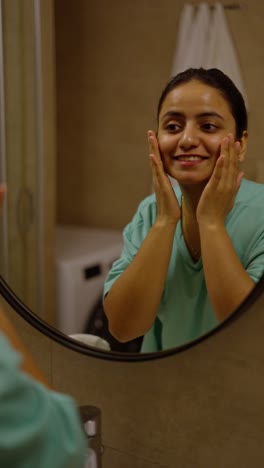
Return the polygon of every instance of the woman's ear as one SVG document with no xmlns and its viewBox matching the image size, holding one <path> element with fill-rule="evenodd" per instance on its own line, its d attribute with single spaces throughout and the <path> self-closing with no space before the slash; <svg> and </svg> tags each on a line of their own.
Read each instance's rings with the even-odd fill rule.
<svg viewBox="0 0 264 468">
<path fill-rule="evenodd" d="M 240 140 L 240 145 L 241 145 L 240 149 L 239 158 L 238 158 L 240 162 L 243 162 L 245 160 L 247 147 L 248 133 L 247 131 L 244 131 L 242 136 Z"/>
</svg>

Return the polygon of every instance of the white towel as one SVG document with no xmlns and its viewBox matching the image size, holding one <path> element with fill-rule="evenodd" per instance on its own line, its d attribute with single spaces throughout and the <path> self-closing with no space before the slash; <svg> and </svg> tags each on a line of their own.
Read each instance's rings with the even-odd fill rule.
<svg viewBox="0 0 264 468">
<path fill-rule="evenodd" d="M 175 53 L 173 58 L 172 71 L 172 76 L 176 75 L 179 72 L 184 70 L 183 65 L 184 67 L 186 57 L 186 53 L 188 53 L 189 44 L 191 36 L 190 33 L 194 19 L 194 9 L 193 5 L 185 4 L 183 8 L 182 12 L 180 16 L 179 23 Z"/>
<path fill-rule="evenodd" d="M 217 2 L 212 9 L 207 3 L 202 2 L 198 5 L 196 15 L 195 12 L 195 7 L 189 4 L 185 4 L 180 19 L 177 37 L 177 47 L 173 59 L 172 76 L 190 67 L 197 68 L 201 67 L 208 68 L 217 68 L 221 70 L 229 76 L 243 95 L 247 108 L 248 106 L 247 97 L 238 58 L 228 26 L 226 19 L 223 5 Z"/>
<path fill-rule="evenodd" d="M 110 351 L 111 349 L 109 343 L 101 337 L 89 334 L 81 333 L 79 334 L 70 334 L 69 337 L 85 344 L 89 346 L 98 348 L 106 351 Z"/>
<path fill-rule="evenodd" d="M 247 98 L 245 88 L 241 74 L 238 57 L 233 42 L 228 26 L 222 4 L 216 3 L 212 12 L 212 17 L 210 35 L 210 39 L 208 42 L 209 47 L 203 65 L 206 68 L 217 68 L 221 70 L 229 76 L 242 94 L 245 100 L 247 106 Z"/>
<path fill-rule="evenodd" d="M 210 23 L 211 19 L 210 6 L 206 3 L 200 3 L 197 10 L 194 22 L 190 31 L 190 37 L 189 50 L 186 62 L 185 69 L 190 67 L 197 68 L 203 66 L 204 59 L 208 54 L 208 42 L 210 35 L 211 25 Z"/>
<path fill-rule="evenodd" d="M 172 68 L 172 76 L 190 67 L 195 68 L 203 66 L 204 57 L 207 57 L 208 51 L 208 41 L 210 34 L 210 6 L 206 3 L 202 3 L 198 5 L 196 13 L 194 7 L 188 4 L 183 9 L 183 11 L 180 17 L 179 28 L 177 38 L 177 46 Z"/>
</svg>

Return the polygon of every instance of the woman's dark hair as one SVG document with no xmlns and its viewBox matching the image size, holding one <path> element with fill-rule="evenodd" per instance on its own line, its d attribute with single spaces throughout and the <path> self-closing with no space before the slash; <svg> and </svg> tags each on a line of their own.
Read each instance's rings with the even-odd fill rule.
<svg viewBox="0 0 264 468">
<path fill-rule="evenodd" d="M 236 123 L 236 138 L 240 139 L 247 128 L 248 124 L 247 112 L 244 99 L 242 95 L 230 78 L 220 70 L 215 68 L 208 69 L 200 68 L 190 68 L 178 74 L 170 80 L 164 89 L 159 100 L 157 116 L 158 118 L 164 101 L 169 92 L 181 85 L 189 82 L 193 80 L 199 81 L 218 90 L 226 100 L 229 106 Z"/>
</svg>

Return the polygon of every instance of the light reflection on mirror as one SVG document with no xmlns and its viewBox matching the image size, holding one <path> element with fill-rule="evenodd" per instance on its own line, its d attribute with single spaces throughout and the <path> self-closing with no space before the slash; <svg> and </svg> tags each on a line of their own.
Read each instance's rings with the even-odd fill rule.
<svg viewBox="0 0 264 468">
<path fill-rule="evenodd" d="M 152 191 L 151 174 L 147 159 L 148 152 L 146 130 L 155 127 L 156 104 L 161 90 L 167 79 L 175 38 L 175 25 L 180 9 L 178 4 L 169 16 L 165 8 L 153 9 L 153 3 L 139 13 L 138 6 L 119 5 L 111 8 L 105 3 L 99 6 L 77 1 L 73 10 L 71 1 L 56 0 L 54 4 L 56 77 L 57 135 L 57 221 L 62 230 L 69 226 L 78 233 L 79 226 L 87 231 L 84 235 L 87 241 L 95 230 L 98 242 L 101 235 L 105 235 L 103 263 L 93 244 L 85 247 L 87 256 L 80 269 L 75 261 L 75 283 L 68 280 L 66 288 L 68 294 L 75 284 L 75 298 L 72 304 L 67 295 L 63 295 L 64 306 L 58 307 L 54 297 L 52 306 L 47 303 L 53 296 L 52 285 L 61 281 L 58 272 L 62 267 L 58 257 L 65 254 L 57 252 L 57 271 L 46 274 L 47 289 L 39 285 L 37 256 L 39 252 L 38 229 L 36 225 L 29 232 L 17 237 L 11 227 L 17 212 L 16 202 L 21 193 L 17 183 L 19 179 L 34 191 L 38 185 L 30 170 L 32 165 L 36 174 L 36 161 L 25 159 L 25 154 L 34 153 L 37 147 L 37 138 L 31 137 L 36 133 L 34 105 L 24 106 L 14 119 L 12 114 L 22 82 L 29 83 L 24 76 L 31 77 L 31 94 L 27 85 L 22 91 L 33 102 L 36 83 L 33 83 L 35 54 L 32 39 L 34 35 L 34 14 L 25 15 L 28 21 L 24 45 L 27 52 L 27 67 L 19 69 L 16 63 L 18 54 L 22 54 L 22 45 L 18 33 L 12 30 L 14 14 L 17 20 L 25 5 L 15 12 L 6 1 L 4 12 L 5 27 L 6 109 L 8 119 L 12 126 L 7 127 L 8 178 L 13 178 L 9 185 L 8 215 L 10 231 L 9 250 L 9 274 L 10 284 L 19 295 L 35 311 L 68 334 L 100 334 L 100 329 L 112 349 L 122 349 L 126 352 L 140 349 L 141 338 L 133 340 L 128 344 L 121 343 L 109 336 L 106 319 L 103 314 L 101 299 L 103 278 L 108 267 L 121 251 L 121 231 L 132 217 L 139 202 Z M 252 157 L 257 158 L 259 135 L 254 103 L 259 106 L 264 97 L 255 94 L 256 84 L 248 89 L 249 95 L 251 124 L 249 145 L 255 150 L 246 163 L 247 177 L 255 181 L 257 177 Z M 244 43 L 254 39 L 245 39 L 235 13 L 229 12 L 229 18 L 241 50 Z M 245 70 L 254 68 L 256 77 L 261 77 L 264 69 L 255 54 L 249 67 L 245 57 L 241 56 Z M 30 212 L 30 197 L 23 190 L 23 203 L 20 203 L 19 213 Z M 68 325 L 66 318 L 59 324 L 62 307 L 70 311 Z M 73 325 L 72 317 L 82 316 L 82 327 Z M 63 246 L 59 226 L 55 233 L 59 239 L 58 250 Z M 83 286 L 89 298 L 89 305 L 82 300 Z M 45 187 L 49 180 L 52 188 L 52 173 L 50 165 Z M 46 245 L 44 255 L 50 256 L 53 248 Z M 247 15 L 255 15 L 257 4 L 251 7 Z M 74 248 L 81 248 L 81 242 L 74 242 Z M 27 126 L 23 115 L 23 110 L 28 115 Z M 93 322 L 88 324 L 88 315 L 93 316 Z M 14 128 L 19 128 L 18 133 L 14 139 Z M 46 9 L 43 14 L 47 20 L 49 13 Z M 45 226 L 49 222 L 46 209 Z M 156 37 L 157 26 L 162 34 Z M 21 239 L 25 251 L 21 254 Z M 128 11 L 132 20 L 127 22 Z M 11 44 L 10 37 L 17 38 Z M 168 20 L 174 28 L 168 27 Z M 145 33 L 148 23 L 149 33 Z M 50 203 L 55 204 L 55 196 Z M 57 291 L 60 302 L 59 285 Z M 45 301 L 41 307 L 43 297 Z"/>
</svg>

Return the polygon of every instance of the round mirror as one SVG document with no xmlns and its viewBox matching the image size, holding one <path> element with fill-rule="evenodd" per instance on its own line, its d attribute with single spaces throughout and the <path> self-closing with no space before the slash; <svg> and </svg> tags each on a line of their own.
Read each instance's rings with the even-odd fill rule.
<svg viewBox="0 0 264 468">
<path fill-rule="evenodd" d="M 102 359 L 121 361 L 143 361 L 162 358 L 173 354 L 178 353 L 198 344 L 202 341 L 211 337 L 216 333 L 221 332 L 222 328 L 231 325 L 233 321 L 239 319 L 240 315 L 247 312 L 253 307 L 260 295 L 264 294 L 264 275 L 252 292 L 239 308 L 215 329 L 193 341 L 176 348 L 172 348 L 156 353 L 130 353 L 106 351 L 96 347 L 87 345 L 69 337 L 47 323 L 41 319 L 35 314 L 17 297 L 4 280 L 0 276 L 0 293 L 13 309 L 29 323 L 39 331 L 60 344 L 78 352 Z"/>
<path fill-rule="evenodd" d="M 175 25 L 178 21 L 183 1 L 170 8 L 170 15 L 165 8 L 140 7 L 126 2 L 112 6 L 80 1 L 54 0 L 28 2 L 23 0 L 15 4 L 7 1 L 1 2 L 1 42 L 0 46 L 1 74 L 0 138 L 1 142 L 1 181 L 7 181 L 8 191 L 1 233 L 1 255 L 2 294 L 19 311 L 44 331 L 83 352 L 91 352 L 95 355 L 128 359 L 147 359 L 146 355 L 140 353 L 142 336 L 123 344 L 111 335 L 102 305 L 103 284 L 110 267 L 119 256 L 123 247 L 122 230 L 131 219 L 140 201 L 153 191 L 151 173 L 147 159 L 148 149 L 146 131 L 156 126 L 156 106 L 161 90 L 168 79 L 175 45 Z M 248 156 L 244 166 L 247 178 L 264 183 L 263 166 L 261 162 L 261 124 L 257 110 L 263 106 L 264 95 L 260 95 L 262 71 L 261 48 L 254 47 L 255 37 L 244 39 L 244 11 L 230 10 L 227 14 L 235 41 L 243 52 L 247 48 L 255 53 L 241 56 L 241 66 L 249 83 L 254 69 L 254 86 L 249 87 L 248 96 L 251 123 Z M 245 310 L 261 291 L 262 279 L 239 310 Z M 201 333 L 196 340 L 188 340 L 178 349 L 184 349 L 209 334 Z M 79 343 L 80 338 L 94 344 L 94 349 Z M 175 351 L 173 345 L 170 350 L 162 351 L 159 357 Z M 209 335 L 214 332 L 216 324 L 212 324 Z M 246 17 L 250 22 L 250 9 Z M 91 337 L 98 337 L 96 344 Z"/>
</svg>

